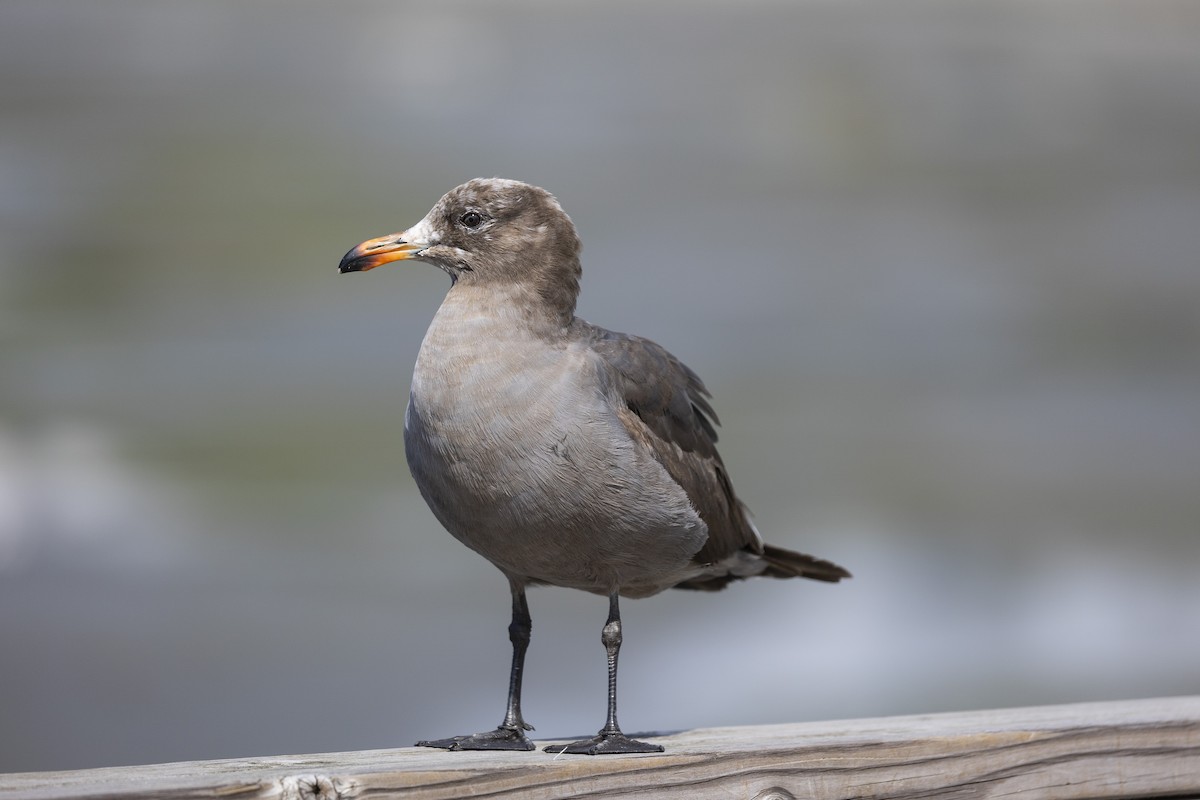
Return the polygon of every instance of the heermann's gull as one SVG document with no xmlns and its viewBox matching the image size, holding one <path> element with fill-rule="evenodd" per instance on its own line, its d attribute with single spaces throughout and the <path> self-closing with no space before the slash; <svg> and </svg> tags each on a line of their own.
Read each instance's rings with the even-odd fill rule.
<svg viewBox="0 0 1200 800">
<path fill-rule="evenodd" d="M 543 189 L 511 180 L 475 179 L 447 193 L 420 222 L 406 231 L 364 242 L 346 253 L 340 272 L 367 271 L 388 262 L 419 258 L 448 272 L 453 284 L 427 331 L 417 359 L 404 424 L 405 451 L 414 479 L 433 513 L 452 535 L 496 565 L 508 577 L 512 598 L 512 662 L 506 715 L 496 731 L 417 743 L 452 750 L 534 750 L 520 707 L 523 664 L 532 626 L 524 588 L 536 584 L 552 584 L 608 596 L 609 614 L 601 635 L 608 659 L 608 714 L 597 737 L 567 745 L 566 753 L 658 753 L 663 747 L 626 738 L 616 718 L 617 658 L 622 639 L 618 597 L 646 597 L 670 588 L 717 590 L 734 580 L 760 575 L 836 582 L 850 573 L 831 562 L 764 544 L 734 491 L 715 447 L 717 418 L 708 401 L 709 393 L 696 374 L 654 341 L 593 326 L 574 315 L 581 273 L 579 236 L 554 197 Z"/>
</svg>

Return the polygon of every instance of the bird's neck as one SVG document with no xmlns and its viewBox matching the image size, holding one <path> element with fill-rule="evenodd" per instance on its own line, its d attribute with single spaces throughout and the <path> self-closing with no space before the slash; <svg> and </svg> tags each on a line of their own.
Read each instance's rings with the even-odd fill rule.
<svg viewBox="0 0 1200 800">
<path fill-rule="evenodd" d="M 486 387 L 490 393 L 502 392 L 513 381 L 523 385 L 548 370 L 555 370 L 569 337 L 563 335 L 573 322 L 563 323 L 560 317 L 528 297 L 526 292 L 510 292 L 458 283 L 448 293 L 425 334 L 414 371 L 411 396 L 429 413 L 444 414 Z M 534 383 L 546 382 L 539 378 Z"/>
<path fill-rule="evenodd" d="M 561 303 L 549 302 L 535 287 L 518 284 L 499 286 L 479 286 L 467 281 L 460 281 L 455 283 L 447 294 L 430 328 L 457 328 L 470 330 L 470 335 L 488 335 L 500 339 L 537 337 L 558 337 L 574 321 L 574 302 L 565 308 Z"/>
</svg>

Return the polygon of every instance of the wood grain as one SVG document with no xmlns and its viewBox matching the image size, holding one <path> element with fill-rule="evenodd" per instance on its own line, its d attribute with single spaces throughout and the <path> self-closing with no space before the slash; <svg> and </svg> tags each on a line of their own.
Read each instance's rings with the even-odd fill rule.
<svg viewBox="0 0 1200 800">
<path fill-rule="evenodd" d="M 797 798 L 1083 798 L 1200 797 L 1200 696 L 814 723 L 692 730 L 656 738 L 667 748 L 666 754 L 591 757 L 529 753 L 453 753 L 416 748 L 0 775 L 0 800 L 37 800 L 121 798 L 272 798 L 276 800 L 331 800 L 357 797 L 430 799 L 472 797 L 505 798 L 740 798 L 762 800 Z"/>
</svg>

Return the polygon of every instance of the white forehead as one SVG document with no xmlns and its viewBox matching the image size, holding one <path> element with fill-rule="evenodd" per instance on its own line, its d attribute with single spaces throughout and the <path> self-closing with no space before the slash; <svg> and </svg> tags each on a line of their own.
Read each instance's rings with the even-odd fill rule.
<svg viewBox="0 0 1200 800">
<path fill-rule="evenodd" d="M 441 234 L 430 221 L 430 215 L 428 215 L 420 221 L 403 232 L 402 238 L 407 242 L 434 244 L 440 240 Z"/>
</svg>

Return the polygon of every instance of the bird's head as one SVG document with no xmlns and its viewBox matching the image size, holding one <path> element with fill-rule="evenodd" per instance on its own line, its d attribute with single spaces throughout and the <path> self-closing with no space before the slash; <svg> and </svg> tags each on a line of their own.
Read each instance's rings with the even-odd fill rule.
<svg viewBox="0 0 1200 800">
<path fill-rule="evenodd" d="M 347 252 L 338 267 L 341 273 L 366 271 L 393 261 L 415 259 L 434 264 L 448 273 L 456 284 L 526 288 L 558 312 L 573 313 L 581 272 L 579 260 L 580 242 L 573 224 L 552 194 L 538 187 L 517 181 L 496 178 L 472 180 L 446 193 L 421 221 L 402 232 L 365 241 Z"/>
</svg>

